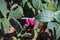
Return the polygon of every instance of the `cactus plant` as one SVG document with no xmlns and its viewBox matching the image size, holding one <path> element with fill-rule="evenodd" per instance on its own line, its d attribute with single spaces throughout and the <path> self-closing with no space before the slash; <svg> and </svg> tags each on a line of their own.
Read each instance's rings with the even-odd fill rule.
<svg viewBox="0 0 60 40">
<path fill-rule="evenodd" d="M 59 4 L 59 0 L 58 0 L 58 3 L 56 3 L 56 1 L 53 1 L 53 0 L 10 0 L 10 1 L 9 0 L 0 0 L 0 35 L 2 33 L 2 34 L 6 34 L 6 32 L 9 28 L 10 25 L 16 30 L 16 33 L 17 33 L 17 38 L 23 39 L 24 37 L 32 37 L 34 39 L 34 38 L 37 38 L 38 35 L 38 32 L 36 30 L 39 27 L 40 22 L 43 22 L 43 23 L 49 23 L 46 25 L 48 29 L 51 29 L 53 31 L 53 30 L 56 30 L 53 32 L 53 34 L 58 33 L 55 36 L 57 40 L 59 38 L 60 35 L 59 32 L 60 31 L 59 28 L 60 28 L 60 18 L 59 17 L 60 16 L 60 9 L 59 9 L 60 8 L 58 4 Z M 18 21 L 18 19 L 22 20 L 24 17 L 25 21 L 24 22 L 25 22 L 24 25 L 21 24 L 20 21 Z M 18 40 L 18 39 L 16 39 L 15 37 L 13 37 L 13 40 Z M 33 14 L 33 17 L 32 17 Z M 11 9 L 9 10 L 9 9 Z M 25 15 L 25 14 L 27 14 Z M 29 17 L 31 17 L 29 18 Z M 33 19 L 33 18 L 35 18 Z M 53 21 L 51 22 L 51 21 Z M 28 18 L 28 19 L 27 18 Z M 22 21 L 21 21 L 22 22 Z M 58 34 L 58 35 L 57 35 Z"/>
</svg>

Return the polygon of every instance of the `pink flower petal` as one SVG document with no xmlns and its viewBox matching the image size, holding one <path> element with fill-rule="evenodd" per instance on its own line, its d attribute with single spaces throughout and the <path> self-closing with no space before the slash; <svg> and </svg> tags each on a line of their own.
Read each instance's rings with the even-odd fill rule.
<svg viewBox="0 0 60 40">
<path fill-rule="evenodd" d="M 29 22 L 27 18 L 26 20 L 26 24 L 29 25 Z"/>
<path fill-rule="evenodd" d="M 31 19 L 29 19 L 29 22 L 32 26 L 33 24 L 33 20 Z"/>
</svg>

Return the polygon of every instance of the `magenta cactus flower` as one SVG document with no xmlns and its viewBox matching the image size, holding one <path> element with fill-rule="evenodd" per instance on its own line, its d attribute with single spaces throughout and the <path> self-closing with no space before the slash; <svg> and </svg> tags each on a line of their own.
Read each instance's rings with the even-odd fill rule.
<svg viewBox="0 0 60 40">
<path fill-rule="evenodd" d="M 27 18 L 26 20 L 26 24 L 29 25 L 29 22 Z"/>
<path fill-rule="evenodd" d="M 29 23 L 32 25 L 34 25 L 33 20 L 34 19 L 29 19 Z"/>
<path fill-rule="evenodd" d="M 29 25 L 35 25 L 36 23 L 36 21 L 32 19 L 26 19 L 26 24 Z"/>
</svg>

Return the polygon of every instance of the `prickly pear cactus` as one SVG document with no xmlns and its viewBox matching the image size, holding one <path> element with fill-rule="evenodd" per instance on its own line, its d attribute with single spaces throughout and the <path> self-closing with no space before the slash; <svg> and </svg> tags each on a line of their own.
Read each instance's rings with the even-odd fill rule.
<svg viewBox="0 0 60 40">
<path fill-rule="evenodd" d="M 22 7 L 19 6 L 19 7 L 14 10 L 11 10 L 9 16 L 9 18 L 13 18 L 17 19 L 22 17 L 23 15 L 23 11 Z"/>
<path fill-rule="evenodd" d="M 53 20 L 53 16 L 54 16 L 52 11 L 48 10 L 46 10 L 42 12 L 39 13 L 38 11 L 39 14 L 36 16 L 36 19 L 39 21 L 44 22 L 48 22 Z"/>
<path fill-rule="evenodd" d="M 24 37 L 32 37 L 34 39 L 34 38 L 37 38 L 38 34 L 36 30 L 39 27 L 39 24 L 40 22 L 47 23 L 46 25 L 48 29 L 51 29 L 54 35 L 54 37 L 56 37 L 56 39 L 58 39 L 60 35 L 59 32 L 60 30 L 59 30 L 59 27 L 60 27 L 60 17 L 59 16 L 60 16 L 60 5 L 59 4 L 60 4 L 60 1 L 58 0 L 56 1 L 56 0 L 54 1 L 54 0 L 0 0 L 0 34 L 4 33 L 3 34 L 6 34 L 6 32 L 9 28 L 10 25 L 15 28 L 15 31 L 17 33 L 17 38 L 21 38 L 22 40 L 25 40 L 23 39 Z M 18 40 L 18 39 L 16 39 L 16 37 L 13 37 L 13 40 Z M 28 18 L 28 21 L 26 22 L 26 19 Z M 56 28 L 56 30 L 54 31 L 54 28 Z M 31 27 L 32 25 L 33 27 Z M 54 33 L 56 33 L 55 35 Z M 18 20 L 18 19 L 20 19 Z M 21 21 L 21 20 L 23 20 Z M 25 24 L 23 25 L 23 24 Z M 24 19 L 23 19 L 24 18 Z M 33 19 L 34 18 L 34 19 Z M 23 21 L 23 22 L 22 22 Z M 52 22 L 51 21 L 52 21 Z M 21 23 L 20 22 L 21 22 Z M 30 30 L 30 31 L 29 30 Z M 56 36 L 57 36 L 57 37 Z"/>
<path fill-rule="evenodd" d="M 39 9 L 41 9 L 43 6 L 41 0 L 32 0 L 32 5 L 33 3 L 34 8 Z"/>
<path fill-rule="evenodd" d="M 21 25 L 16 19 L 12 18 L 9 20 L 11 25 L 15 28 L 18 33 L 20 33 L 22 30 L 22 26 Z"/>
<path fill-rule="evenodd" d="M 9 28 L 10 24 L 9 20 L 5 19 L 3 19 L 1 20 L 2 26 L 0 27 L 2 27 L 5 33 L 6 33 L 7 29 Z"/>
</svg>

